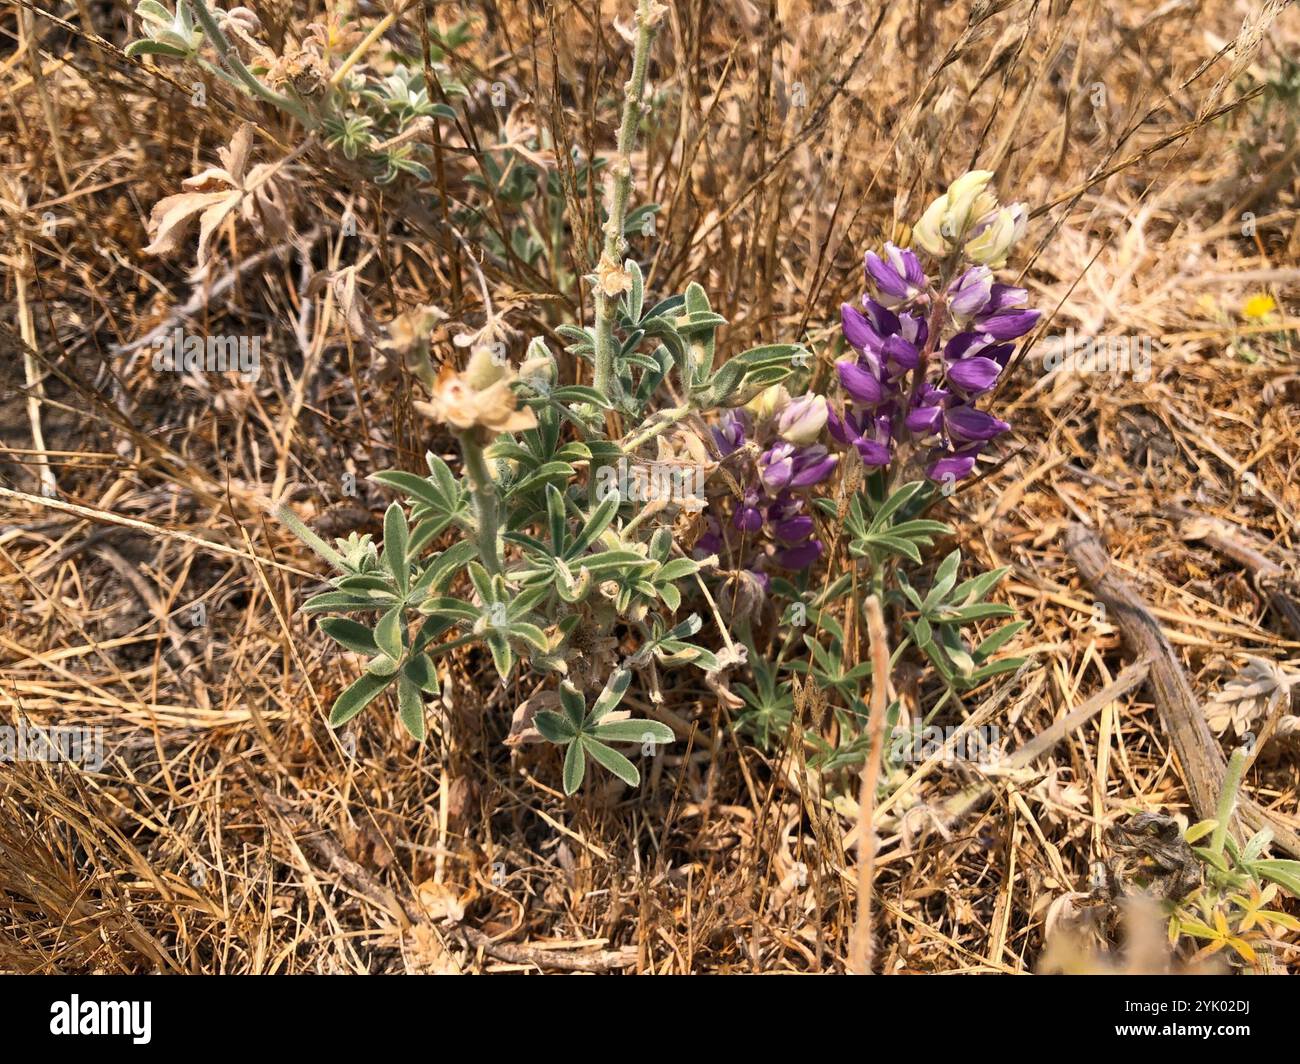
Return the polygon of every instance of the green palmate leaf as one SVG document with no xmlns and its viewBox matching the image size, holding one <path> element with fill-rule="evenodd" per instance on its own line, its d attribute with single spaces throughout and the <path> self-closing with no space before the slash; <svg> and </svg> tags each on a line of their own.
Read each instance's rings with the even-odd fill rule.
<svg viewBox="0 0 1300 1064">
<path fill-rule="evenodd" d="M 674 732 L 668 726 L 656 721 L 641 719 L 637 720 L 623 720 L 596 724 L 588 733 L 595 738 L 607 742 L 625 742 L 643 744 L 649 742 L 659 745 L 667 745 L 675 740 Z"/>
<path fill-rule="evenodd" d="M 593 722 L 598 721 L 617 706 L 627 690 L 631 680 L 631 671 L 626 668 L 621 668 L 612 673 L 592 708 L 590 719 Z"/>
<path fill-rule="evenodd" d="M 899 487 L 880 507 L 873 515 L 870 527 L 870 531 L 879 531 L 884 529 L 894 514 L 906 505 L 923 487 L 923 481 L 913 481 Z"/>
<path fill-rule="evenodd" d="M 950 600 L 955 603 L 968 602 L 973 603 L 982 601 L 989 591 L 1010 571 L 1010 567 L 1002 567 L 976 576 L 962 583 L 953 592 Z"/>
<path fill-rule="evenodd" d="M 567 748 L 563 768 L 563 788 L 566 795 L 573 795 L 581 785 L 585 772 L 586 763 L 585 759 L 584 744 L 580 741 L 572 741 Z"/>
<path fill-rule="evenodd" d="M 503 681 L 507 678 L 514 665 L 515 656 L 507 638 L 499 631 L 490 631 L 485 636 L 496 670 Z"/>
<path fill-rule="evenodd" d="M 423 742 L 426 734 L 424 704 L 420 688 L 403 677 L 398 680 L 398 695 L 399 715 L 402 723 L 410 735 L 419 742 Z"/>
<path fill-rule="evenodd" d="M 399 661 L 382 652 L 368 661 L 366 668 L 371 675 L 382 677 L 391 677 L 395 675 L 399 667 Z"/>
<path fill-rule="evenodd" d="M 954 550 L 946 556 L 936 572 L 934 584 L 923 602 L 922 607 L 923 612 L 930 613 L 938 603 L 942 602 L 955 585 L 957 573 L 961 558 L 960 550 Z"/>
<path fill-rule="evenodd" d="M 700 566 L 698 562 L 692 559 L 680 558 L 666 563 L 652 576 L 655 583 L 674 582 L 694 574 L 699 571 Z"/>
<path fill-rule="evenodd" d="M 385 471 L 371 475 L 370 479 L 376 482 L 396 489 L 439 512 L 451 512 L 458 508 L 459 489 L 452 477 L 450 493 L 446 485 L 436 477 L 426 479 L 405 471 Z M 451 477 L 450 471 L 440 459 L 435 459 L 447 472 L 447 476 Z"/>
<path fill-rule="evenodd" d="M 620 500 L 617 493 L 612 493 L 603 500 L 586 520 L 581 531 L 565 553 L 566 558 L 575 558 L 584 552 L 609 525 L 618 511 Z"/>
<path fill-rule="evenodd" d="M 394 676 L 381 677 L 366 673 L 348 687 L 336 700 L 332 708 L 329 720 L 330 727 L 339 727 L 354 717 L 392 683 Z"/>
<path fill-rule="evenodd" d="M 381 619 L 374 632 L 374 639 L 379 649 L 388 657 L 396 661 L 402 657 L 403 649 L 403 609 L 399 606 L 388 611 Z"/>
<path fill-rule="evenodd" d="M 374 597 L 342 591 L 332 591 L 319 594 L 309 599 L 300 607 L 300 612 L 313 613 L 338 610 L 352 611 L 365 610 L 386 610 L 394 600 L 394 596 Z"/>
<path fill-rule="evenodd" d="M 508 628 L 510 635 L 521 639 L 541 651 L 549 650 L 550 643 L 542 629 L 536 625 L 526 622 L 512 622 Z"/>
<path fill-rule="evenodd" d="M 541 710 L 534 715 L 533 722 L 539 733 L 548 741 L 558 745 L 562 745 L 570 742 L 578 735 L 578 729 L 568 717 L 551 711 Z"/>
<path fill-rule="evenodd" d="M 631 278 L 631 288 L 625 295 L 625 311 L 631 322 L 636 323 L 641 320 L 644 302 L 644 279 L 638 263 L 630 258 L 625 261 L 624 267 Z"/>
<path fill-rule="evenodd" d="M 374 634 L 371 629 L 359 623 L 346 618 L 333 617 L 325 618 L 318 622 L 318 627 L 334 640 L 350 650 L 370 656 L 374 655 L 378 650 Z"/>
<path fill-rule="evenodd" d="M 974 653 L 975 657 L 979 660 L 987 659 L 999 650 L 1016 635 L 1027 626 L 1028 621 L 1015 621 L 999 628 L 979 644 Z"/>
<path fill-rule="evenodd" d="M 639 772 L 633 763 L 620 753 L 587 735 L 583 735 L 573 746 L 581 746 L 592 759 L 630 786 L 638 786 L 640 782 Z M 566 790 L 567 786 L 567 756 L 566 758 Z"/>
<path fill-rule="evenodd" d="M 1028 659 L 1023 657 L 1014 657 L 993 662 L 982 666 L 976 669 L 971 673 L 969 678 L 972 683 L 979 683 L 993 676 L 1016 671 L 1020 669 Z"/>
<path fill-rule="evenodd" d="M 560 697 L 562 706 L 566 715 L 576 729 L 580 729 L 584 722 L 586 714 L 586 703 L 580 691 L 568 681 L 563 681 L 560 687 Z"/>
<path fill-rule="evenodd" d="M 383 561 L 394 579 L 400 592 L 404 595 L 409 587 L 408 541 L 409 531 L 404 513 L 399 503 L 393 502 L 386 510 L 384 521 Z"/>
<path fill-rule="evenodd" d="M 435 666 L 431 658 L 427 654 L 421 653 L 412 657 L 402 668 L 403 677 L 422 691 L 431 694 L 439 694 L 440 686 Z"/>
<path fill-rule="evenodd" d="M 580 560 L 581 566 L 595 573 L 618 568 L 633 570 L 652 566 L 656 563 L 630 550 L 608 550 L 589 555 Z"/>
<path fill-rule="evenodd" d="M 575 474 L 575 469 L 570 465 L 564 462 L 554 461 L 545 463 L 510 487 L 505 493 L 507 498 L 527 492 L 544 484 L 549 484 L 555 482 L 568 482 Z"/>
<path fill-rule="evenodd" d="M 128 57 L 134 57 L 142 55 L 160 55 L 172 58 L 186 58 L 189 53 L 182 48 L 160 42 L 148 40 L 134 41 L 123 50 Z"/>
<path fill-rule="evenodd" d="M 980 603 L 975 605 L 953 608 L 943 608 L 937 616 L 940 621 L 965 623 L 990 617 L 1001 617 L 1014 615 L 1015 611 L 1010 605 L 997 603 Z"/>
<path fill-rule="evenodd" d="M 416 582 L 415 587 L 422 590 L 431 591 L 441 590 L 467 563 L 477 555 L 477 546 L 473 541 L 465 540 L 453 545 L 432 559 Z"/>
</svg>

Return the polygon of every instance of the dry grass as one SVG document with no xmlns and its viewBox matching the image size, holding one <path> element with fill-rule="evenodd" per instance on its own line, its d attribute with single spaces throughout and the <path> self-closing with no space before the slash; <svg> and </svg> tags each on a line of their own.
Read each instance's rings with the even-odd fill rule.
<svg viewBox="0 0 1300 1064">
<path fill-rule="evenodd" d="M 24 762 L 0 774 L 0 969 L 27 972 L 384 972 L 591 968 L 657 972 L 844 971 L 855 918 L 854 795 L 735 738 L 716 695 L 689 679 L 666 695 L 684 736 L 635 793 L 598 785 L 565 800 L 553 752 L 500 744 L 522 691 L 493 685 L 479 652 L 450 661 L 445 712 L 418 749 L 385 711 L 364 714 L 340 737 L 323 720 L 354 667 L 293 609 L 320 581 L 318 564 L 263 512 L 284 490 L 300 513 L 337 533 L 375 528 L 385 500 L 364 476 L 451 446 L 411 413 L 419 388 L 349 330 L 335 290 L 307 288 L 312 272 L 355 265 L 377 321 L 430 302 L 456 322 L 483 323 L 483 290 L 520 335 L 545 334 L 590 306 L 563 279 L 587 267 L 578 239 L 540 267 L 486 259 L 482 279 L 424 198 L 364 184 L 313 146 L 291 165 L 295 223 L 311 251 L 227 231 L 212 274 L 192 289 L 183 263 L 142 257 L 147 213 L 250 117 L 267 160 L 297 146 L 273 116 L 215 86 L 199 112 L 179 71 L 125 61 L 126 4 L 74 2 L 44 12 L 0 2 L 0 514 L 0 719 L 103 726 L 107 759 L 98 772 Z M 859 292 L 861 251 L 898 231 L 949 178 L 975 164 L 997 170 L 1004 195 L 1036 206 L 1023 281 L 1055 318 L 1043 331 L 1151 337 L 1151 379 L 1044 378 L 1032 353 L 1002 392 L 1016 423 L 1002 466 L 953 500 L 964 548 L 983 563 L 1014 566 L 1008 594 L 1031 622 L 1019 641 L 1032 666 L 969 701 L 1017 747 L 1109 683 L 1129 659 L 1078 581 L 1060 543 L 1071 520 L 1102 530 L 1119 567 L 1155 608 L 1199 692 L 1214 692 L 1248 655 L 1296 659 L 1300 645 L 1238 563 L 1183 535 L 1163 507 L 1178 502 L 1256 532 L 1287 565 L 1300 537 L 1300 387 L 1295 337 L 1300 278 L 1300 180 L 1284 109 L 1255 92 L 1300 46 L 1300 16 L 1286 4 L 990 2 L 949 6 L 675 2 L 655 51 L 656 134 L 637 161 L 641 201 L 663 203 L 656 236 L 633 243 L 658 292 L 700 280 L 728 320 L 727 350 L 794 335 L 829 338 L 838 304 Z M 1095 863 L 1109 859 L 1106 827 L 1133 810 L 1187 811 L 1187 793 L 1153 708 L 1141 688 L 1116 700 L 1026 771 L 992 777 L 992 800 L 955 824 L 928 815 L 979 775 L 966 765 L 928 773 L 876 813 L 876 971 L 1025 972 L 1037 967 L 1052 903 L 1088 889 Z M 469 185 L 503 115 L 484 98 L 492 81 L 534 101 L 513 116 L 589 153 L 609 152 L 629 47 L 604 27 L 625 4 L 423 4 L 444 28 L 468 16 L 476 32 L 451 65 L 474 90 L 458 130 L 444 124 L 445 188 L 499 226 L 502 214 Z M 261 380 L 154 373 L 138 340 L 171 321 L 268 336 Z M 1247 790 L 1295 824 L 1300 764 L 1275 756 L 1253 768 Z M 257 4 L 265 24 L 302 26 L 321 3 Z M 1271 292 L 1280 310 L 1262 325 L 1242 319 L 1245 298 Z M 570 221 L 579 235 L 596 230 L 590 201 L 570 186 Z M 435 335 L 434 358 L 455 358 L 447 327 Z M 899 690 L 914 706 L 926 691 L 905 674 Z M 1278 942 L 1273 962 L 1295 966 L 1296 946 Z M 27 411 L 36 395 L 43 439 L 34 440 Z M 362 239 L 338 233 L 350 209 Z"/>
</svg>

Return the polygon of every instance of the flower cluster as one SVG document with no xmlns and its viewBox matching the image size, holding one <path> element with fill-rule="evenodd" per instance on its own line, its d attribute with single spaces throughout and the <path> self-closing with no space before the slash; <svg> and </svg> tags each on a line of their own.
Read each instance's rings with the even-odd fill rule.
<svg viewBox="0 0 1300 1064">
<path fill-rule="evenodd" d="M 1026 308 L 1026 290 L 996 282 L 990 266 L 1003 266 L 1011 246 L 1023 231 L 1026 213 L 1022 204 L 1002 208 L 989 188 L 991 173 L 975 170 L 960 178 L 929 207 L 913 232 L 915 244 L 941 260 L 933 283 L 915 252 L 886 243 L 883 255 L 868 252 L 864 265 L 869 292 L 863 296 L 861 310 L 847 303 L 842 306 L 842 331 L 855 356 L 836 362 L 838 375 L 849 402 L 842 414 L 831 410 L 827 423 L 832 436 L 844 446 L 855 448 L 867 468 L 884 468 L 896 458 L 899 443 L 906 441 L 925 453 L 925 474 L 933 480 L 951 482 L 971 474 L 980 451 L 1010 426 L 975 404 L 997 382 L 1015 348 L 1012 342 L 1032 330 L 1040 312 Z M 950 332 L 932 372 L 930 364 L 945 331 Z"/>
<path fill-rule="evenodd" d="M 747 465 L 737 463 L 743 495 L 734 505 L 729 520 L 715 512 L 707 517 L 707 530 L 696 543 L 696 556 L 720 553 L 727 543 L 765 590 L 768 583 L 767 566 L 796 570 L 807 568 L 825 552 L 822 542 L 814 536 L 814 520 L 806 511 L 806 491 L 829 478 L 839 459 L 818 441 L 830 413 L 825 397 L 809 394 L 793 400 L 779 384 L 763 392 L 745 408 L 728 411 L 712 432 L 721 458 L 749 459 Z"/>
</svg>

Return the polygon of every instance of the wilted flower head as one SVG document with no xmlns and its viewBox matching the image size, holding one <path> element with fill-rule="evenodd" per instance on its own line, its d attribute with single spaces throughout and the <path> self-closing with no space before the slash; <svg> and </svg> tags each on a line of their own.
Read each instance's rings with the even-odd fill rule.
<svg viewBox="0 0 1300 1064">
<path fill-rule="evenodd" d="M 472 431 L 484 442 L 500 432 L 517 432 L 537 427 L 536 416 L 530 408 L 518 408 L 516 398 L 511 386 L 517 378 L 516 372 L 508 363 L 494 359 L 491 349 L 482 346 L 475 349 L 465 370 L 459 373 L 444 365 L 436 381 L 430 401 L 413 404 L 418 411 L 461 432 Z"/>
</svg>

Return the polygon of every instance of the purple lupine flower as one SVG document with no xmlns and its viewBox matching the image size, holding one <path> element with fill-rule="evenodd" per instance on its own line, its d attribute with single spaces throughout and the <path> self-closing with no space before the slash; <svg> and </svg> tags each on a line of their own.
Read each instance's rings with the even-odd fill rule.
<svg viewBox="0 0 1300 1064">
<path fill-rule="evenodd" d="M 846 341 L 858 351 L 877 350 L 881 343 L 880 335 L 874 324 L 861 311 L 846 302 L 841 307 L 841 324 Z"/>
<path fill-rule="evenodd" d="M 742 505 L 737 506 L 733 518 L 733 523 L 738 530 L 749 533 L 753 533 L 762 529 L 764 520 L 762 511 L 758 508 L 761 498 L 758 491 L 751 488 L 745 494 Z"/>
<path fill-rule="evenodd" d="M 928 280 L 915 253 L 910 250 L 900 249 L 888 241 L 884 246 L 884 258 L 868 251 L 863 262 L 869 283 L 874 285 L 880 302 L 888 306 L 900 306 L 916 298 L 928 287 Z"/>
<path fill-rule="evenodd" d="M 830 455 L 824 446 L 816 445 L 800 448 L 785 441 L 773 445 L 760 455 L 759 461 L 760 475 L 764 485 L 769 491 L 776 493 L 791 488 L 810 487 L 826 479 L 833 470 L 838 461 L 838 456 Z"/>
<path fill-rule="evenodd" d="M 991 299 L 994 286 L 992 272 L 987 266 L 977 265 L 969 268 L 956 278 L 949 286 L 948 291 L 950 312 L 959 320 L 968 320 L 985 311 Z"/>
<path fill-rule="evenodd" d="M 946 366 L 946 380 L 967 396 L 973 397 L 987 391 L 996 381 L 1003 367 L 994 359 L 980 355 L 952 361 Z"/>
<path fill-rule="evenodd" d="M 949 439 L 958 444 L 977 442 L 984 443 L 1010 429 L 1010 425 L 988 413 L 963 404 L 957 404 L 944 409 L 944 423 Z"/>
<path fill-rule="evenodd" d="M 982 447 L 981 443 L 941 456 L 928 466 L 926 472 L 927 477 L 936 481 L 959 480 L 969 475 L 974 469 L 976 459 Z"/>
<path fill-rule="evenodd" d="M 771 557 L 772 561 L 780 567 L 795 570 L 801 570 L 807 568 L 820 558 L 825 549 L 819 539 L 812 539 L 805 544 L 789 547 L 776 551 Z"/>
<path fill-rule="evenodd" d="M 909 431 L 918 436 L 936 435 L 943 425 L 943 408 L 952 395 L 949 391 L 936 387 L 928 382 L 922 382 L 918 388 L 914 397 L 912 407 L 904 421 Z"/>
<path fill-rule="evenodd" d="M 719 423 L 711 429 L 721 457 L 725 457 L 737 451 L 745 444 L 751 428 L 749 414 L 743 410 L 728 410 L 723 415 Z"/>
<path fill-rule="evenodd" d="M 1037 323 L 1041 315 L 1039 311 L 1026 309 L 1020 310 L 1013 309 L 1002 312 L 983 315 L 975 321 L 976 326 L 981 332 L 995 340 L 1004 341 L 1015 339 L 1028 333 Z"/>
<path fill-rule="evenodd" d="M 1028 298 L 1028 293 L 1026 289 L 994 282 L 991 288 L 988 302 L 983 312 L 987 314 L 996 314 L 1007 310 L 1026 306 Z"/>
<path fill-rule="evenodd" d="M 789 487 L 796 488 L 811 487 L 827 479 L 838 463 L 838 456 L 830 454 L 824 445 L 814 445 L 801 448 L 796 452 L 794 462 L 794 471 Z"/>
<path fill-rule="evenodd" d="M 716 519 L 712 515 L 706 516 L 705 523 L 706 530 L 696 541 L 692 551 L 693 556 L 698 559 L 717 554 L 721 551 L 722 545 L 721 527 Z"/>
<path fill-rule="evenodd" d="M 857 411 L 849 407 L 841 417 L 832 410 L 828 417 L 828 428 L 834 438 L 844 445 L 855 447 L 866 467 L 882 467 L 888 465 L 891 455 L 892 416 L 884 411 L 877 413 L 868 410 Z"/>
<path fill-rule="evenodd" d="M 879 373 L 872 370 L 865 360 L 841 360 L 836 363 L 837 374 L 844 389 L 856 402 L 869 406 L 877 406 L 886 400 L 888 393 Z"/>
</svg>

